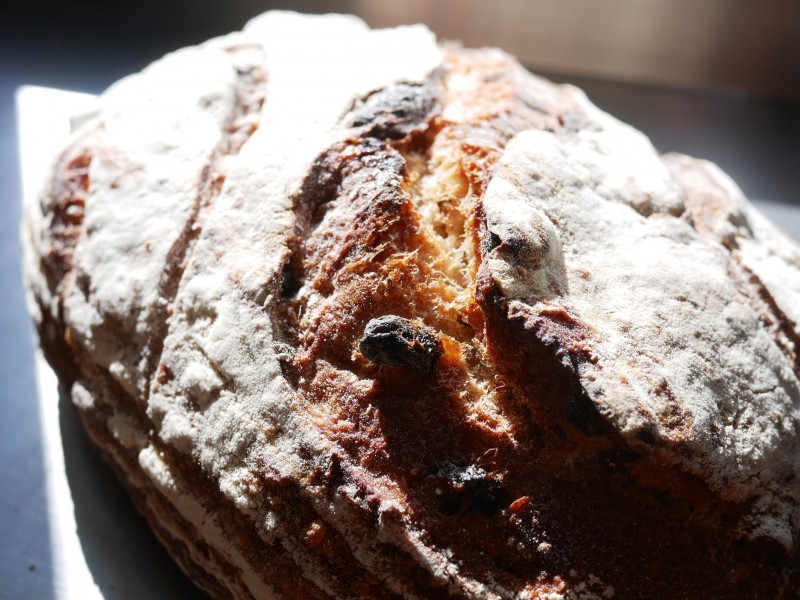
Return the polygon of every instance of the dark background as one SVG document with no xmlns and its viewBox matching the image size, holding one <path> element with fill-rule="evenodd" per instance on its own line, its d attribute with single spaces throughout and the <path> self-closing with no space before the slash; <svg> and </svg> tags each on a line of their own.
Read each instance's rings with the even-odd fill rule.
<svg viewBox="0 0 800 600">
<path fill-rule="evenodd" d="M 354 12 L 378 26 L 423 20 L 448 38 L 463 39 L 467 45 L 491 44 L 507 48 L 522 56 L 529 67 L 556 80 L 580 85 L 599 106 L 647 133 L 660 151 L 681 151 L 717 162 L 770 215 L 800 240 L 800 2 L 779 0 L 651 0 L 608 0 L 606 13 L 582 13 L 593 0 L 497 0 L 491 3 L 422 1 L 261 2 L 252 0 L 178 2 L 149 0 L 120 2 L 83 0 L 76 2 L 0 0 L 0 249 L 0 486 L 0 598 L 55 598 L 48 545 L 48 527 L 31 329 L 24 305 L 18 237 L 20 202 L 14 98 L 19 85 L 41 85 L 98 94 L 118 78 L 139 70 L 168 51 L 240 28 L 250 17 L 269 7 L 295 8 L 307 12 Z M 133 517 L 103 512 L 102 502 L 93 498 L 117 495 L 116 503 L 126 503 L 122 494 L 94 458 L 68 409 L 61 414 L 61 431 L 83 549 L 96 581 L 107 597 L 130 598 L 116 576 L 126 565 L 124 530 L 114 524 Z M 173 567 L 153 541 L 152 561 L 154 582 Z M 186 597 L 185 582 L 173 573 L 170 586 L 150 597 Z M 692 7 L 703 5 L 705 12 L 692 13 Z M 645 4 L 660 13 L 641 12 Z M 486 15 L 487 5 L 497 12 Z"/>
<path fill-rule="evenodd" d="M 0 4 L 0 120 L 3 135 L 2 178 L 5 186 L 14 179 L 13 94 L 18 85 L 36 84 L 97 93 L 122 76 L 139 70 L 168 51 L 238 29 L 252 16 L 270 7 L 292 8 L 308 12 L 351 12 L 365 16 L 372 25 L 381 26 L 424 20 L 437 32 L 451 38 L 463 39 L 467 45 L 495 44 L 523 56 L 529 67 L 556 80 L 579 84 L 600 107 L 646 132 L 660 151 L 680 151 L 712 160 L 733 176 L 748 196 L 786 203 L 800 202 L 800 82 L 800 3 L 793 0 L 648 0 L 603 0 L 600 4 L 628 12 L 620 14 L 581 15 L 580 10 L 598 4 L 595 0 L 496 0 L 492 3 L 346 0 L 278 2 L 247 0 L 177 2 L 173 0 L 101 1 L 3 0 Z M 721 15 L 691 12 L 692 6 L 721 4 Z M 549 45 L 543 50 L 536 43 L 547 32 Z M 547 19 L 558 23 L 562 29 L 553 33 Z M 648 12 L 631 10 L 646 4 L 653 8 Z M 713 43 L 699 44 L 705 34 Z M 14 191 L 1 188 L 4 196 Z"/>
</svg>

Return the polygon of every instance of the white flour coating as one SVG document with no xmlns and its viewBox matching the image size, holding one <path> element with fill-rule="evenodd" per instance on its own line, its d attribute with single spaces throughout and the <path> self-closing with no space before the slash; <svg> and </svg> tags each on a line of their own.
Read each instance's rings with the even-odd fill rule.
<svg viewBox="0 0 800 600">
<path fill-rule="evenodd" d="M 294 219 L 292 200 L 315 158 L 341 135 L 335 126 L 354 98 L 398 80 L 419 81 L 441 60 L 432 34 L 421 28 L 372 32 L 356 19 L 337 17 L 309 21 L 293 14 L 273 13 L 249 23 L 244 33 L 264 46 L 268 83 L 261 125 L 237 156 L 227 159 L 225 185 L 206 221 L 176 299 L 176 310 L 164 348 L 163 364 L 176 373 L 184 372 L 184 380 L 153 390 L 149 409 L 165 441 L 193 448 L 204 467 L 232 491 L 239 466 L 263 457 L 265 468 L 300 479 L 296 447 L 304 436 L 293 422 L 290 391 L 283 378 L 273 345 L 271 317 L 265 308 L 274 302 L 264 291 L 274 289 Z M 398 45 L 419 49 L 417 60 L 396 60 Z M 220 377 L 235 382 L 235 393 L 217 395 Z M 270 423 L 285 433 L 279 440 L 267 440 Z M 206 407 L 202 412 L 191 411 L 186 392 Z M 200 365 L 187 373 L 183 365 Z M 316 58 L 310 61 L 305 54 L 313 50 Z M 246 499 L 235 494 L 233 500 L 246 503 Z M 309 46 L 308 35 L 318 42 Z"/>
<path fill-rule="evenodd" d="M 731 277 L 731 255 L 721 244 L 708 242 L 686 220 L 673 216 L 677 188 L 653 148 L 643 147 L 631 129 L 607 117 L 598 121 L 602 127 L 575 135 L 527 131 L 511 140 L 483 199 L 490 231 L 505 235 L 511 221 L 506 214 L 530 214 L 528 239 L 551 250 L 519 258 L 503 255 L 502 245 L 490 253 L 487 267 L 510 299 L 511 314 L 547 315 L 554 307 L 562 307 L 589 327 L 594 362 L 579 367 L 581 381 L 598 408 L 634 446 L 646 447 L 654 437 L 659 457 L 697 474 L 729 500 L 754 502 L 750 535 L 766 535 L 791 548 L 796 527 L 797 487 L 782 483 L 799 471 L 797 425 L 800 418 L 800 386 L 789 360 L 759 320 L 759 315 Z M 796 256 L 796 249 L 770 232 L 768 224 L 757 220 L 763 237 L 775 240 L 763 249 L 757 239 L 741 240 L 742 253 L 760 276 L 768 267 L 791 282 L 799 278 L 797 266 L 785 258 Z M 619 177 L 631 157 L 630 147 L 637 148 L 636 178 Z"/>
<path fill-rule="evenodd" d="M 114 438 L 123 448 L 140 450 L 146 446 L 148 442 L 146 432 L 143 432 L 131 418 L 123 414 L 114 414 L 107 419 L 106 424 L 107 428 Z M 75 394 L 73 390 L 73 399 L 75 398 Z M 84 411 L 86 408 L 81 407 Z"/>
<path fill-rule="evenodd" d="M 165 441 L 195 455 L 205 470 L 218 480 L 222 492 L 255 521 L 265 539 L 270 536 L 268 520 L 250 495 L 247 483 L 257 462 L 261 469 L 301 482 L 309 467 L 299 457 L 298 448 L 314 449 L 318 458 L 328 456 L 327 447 L 298 422 L 292 408 L 293 396 L 282 375 L 274 347 L 272 316 L 267 309 L 275 302 L 266 290 L 276 291 L 288 238 L 295 224 L 292 201 L 316 156 L 346 134 L 336 126 L 356 98 L 397 81 L 420 82 L 442 61 L 432 33 L 420 26 L 373 32 L 357 19 L 335 16 L 311 20 L 291 14 L 273 13 L 249 23 L 243 34 L 263 44 L 268 80 L 260 126 L 238 155 L 225 159 L 226 182 L 206 221 L 181 284 L 161 363 L 181 378 L 153 388 L 148 409 Z M 328 589 L 329 573 L 309 557 L 297 541 L 283 539 L 287 550 L 304 569 L 304 574 L 322 589 Z M 352 540 L 363 547 L 359 558 L 368 564 L 374 559 L 362 540 Z M 235 382 L 231 389 L 221 390 L 223 381 Z M 198 402 L 202 410 L 192 410 L 192 402 Z"/>
<path fill-rule="evenodd" d="M 147 356 L 145 346 L 153 334 L 152 316 L 159 302 L 158 287 L 169 250 L 184 227 L 197 195 L 199 176 L 221 134 L 222 127 L 232 105 L 235 70 L 228 56 L 219 48 L 206 46 L 178 51 L 139 74 L 118 82 L 102 96 L 100 123 L 91 147 L 96 149 L 90 165 L 90 192 L 86 202 L 84 224 L 86 232 L 75 252 L 77 282 L 65 300 L 65 317 L 81 344 L 98 364 L 108 369 L 131 395 L 142 397 L 146 383 L 141 376 Z"/>
<path fill-rule="evenodd" d="M 224 549 L 226 557 L 241 576 L 250 593 L 256 598 L 274 598 L 278 596 L 266 581 L 260 580 L 248 565 L 247 560 L 229 543 L 224 530 L 217 521 L 215 515 L 209 513 L 188 489 L 183 489 L 153 446 L 148 446 L 139 452 L 139 463 L 144 473 L 184 519 L 198 530 L 203 532 L 203 540 L 216 549 Z M 222 582 L 228 578 L 222 565 L 217 565 L 206 557 L 194 551 L 193 558 Z"/>
<path fill-rule="evenodd" d="M 666 164 L 672 170 L 675 177 L 686 181 L 687 186 L 701 190 L 715 200 L 712 214 L 696 215 L 694 220 L 699 223 L 698 230 L 705 235 L 731 246 L 742 264 L 762 281 L 780 309 L 790 321 L 796 334 L 800 335 L 800 247 L 773 225 L 747 201 L 738 186 L 713 163 L 681 155 L 672 154 L 665 157 Z"/>
<path fill-rule="evenodd" d="M 495 177 L 490 184 L 491 196 L 487 196 L 486 210 L 487 228 L 498 247 L 486 257 L 486 264 L 505 295 L 511 298 L 523 297 L 531 290 L 542 290 L 544 299 L 553 293 L 566 291 L 567 281 L 563 267 L 563 253 L 557 231 L 548 217 L 531 203 L 524 189 L 507 180 Z"/>
</svg>

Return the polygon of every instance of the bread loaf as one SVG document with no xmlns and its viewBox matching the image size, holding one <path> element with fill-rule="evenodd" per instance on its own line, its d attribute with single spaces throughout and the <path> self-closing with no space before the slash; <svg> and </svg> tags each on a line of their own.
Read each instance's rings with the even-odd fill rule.
<svg viewBox="0 0 800 600">
<path fill-rule="evenodd" d="M 760 216 L 726 175 L 709 163 L 678 155 L 659 156 L 643 135 L 599 110 L 579 90 L 534 77 L 502 51 L 441 44 L 422 26 L 372 31 L 354 17 L 267 13 L 236 33 L 173 54 L 111 87 L 101 98 L 101 112 L 75 132 L 23 226 L 30 302 L 45 354 L 68 391 L 83 424 L 165 546 L 194 581 L 214 598 L 262 598 L 787 599 L 800 597 L 800 326 L 800 248 Z"/>
</svg>

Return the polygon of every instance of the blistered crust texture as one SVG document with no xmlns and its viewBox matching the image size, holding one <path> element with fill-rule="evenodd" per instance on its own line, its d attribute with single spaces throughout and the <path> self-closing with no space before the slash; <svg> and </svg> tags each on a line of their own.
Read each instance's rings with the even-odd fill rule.
<svg viewBox="0 0 800 600">
<path fill-rule="evenodd" d="M 537 79 L 500 51 L 440 46 L 422 26 L 373 31 L 352 17 L 267 13 L 236 33 L 174 54 L 112 87 L 102 98 L 100 113 L 75 132 L 24 223 L 26 277 L 43 347 L 92 438 L 105 454 L 160 539 L 191 578 L 214 597 L 259 598 L 795 598 L 800 594 L 800 357 L 800 248 L 765 220 L 716 166 L 680 155 L 659 156 L 643 135 L 595 108 L 579 90 Z"/>
</svg>

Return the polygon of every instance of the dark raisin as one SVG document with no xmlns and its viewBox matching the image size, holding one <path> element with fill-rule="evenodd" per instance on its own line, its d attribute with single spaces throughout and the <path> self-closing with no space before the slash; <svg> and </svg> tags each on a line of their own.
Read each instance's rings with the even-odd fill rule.
<svg viewBox="0 0 800 600">
<path fill-rule="evenodd" d="M 489 516 L 498 512 L 500 508 L 501 500 L 502 486 L 499 479 L 490 475 L 472 480 L 465 484 L 465 490 L 471 497 L 471 508 L 485 515 Z"/>
<path fill-rule="evenodd" d="M 456 514 L 462 509 L 463 499 L 461 494 L 446 492 L 441 492 L 437 497 L 438 511 L 445 516 L 451 516 Z"/>
<path fill-rule="evenodd" d="M 439 500 L 439 511 L 448 516 L 462 511 L 467 512 L 476 511 L 487 516 L 495 514 L 500 510 L 502 503 L 503 488 L 501 480 L 494 474 L 488 473 L 483 469 L 475 465 L 464 465 L 457 462 L 447 461 L 438 465 L 433 475 Z"/>
<path fill-rule="evenodd" d="M 359 349 L 366 359 L 379 364 L 393 366 L 408 366 L 422 372 L 429 373 L 434 370 L 442 353 L 442 349 L 438 334 L 420 323 L 394 315 L 386 315 L 369 321 L 359 342 Z"/>
<path fill-rule="evenodd" d="M 351 114 L 349 119 L 352 126 L 365 128 L 362 135 L 383 140 L 398 140 L 404 138 L 415 130 L 424 127 L 429 117 L 437 109 L 437 101 L 432 89 L 428 86 L 413 85 L 398 83 L 370 94 Z"/>
</svg>

